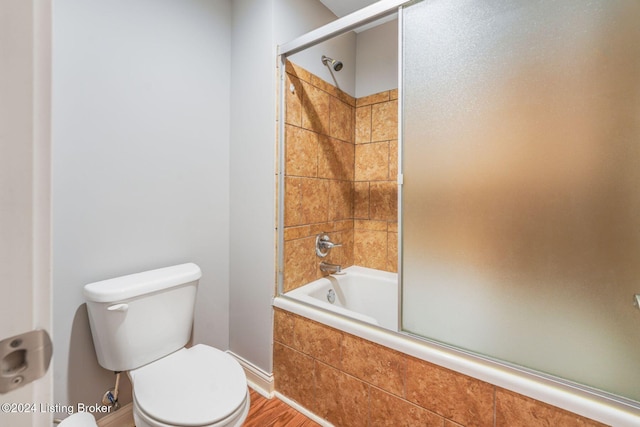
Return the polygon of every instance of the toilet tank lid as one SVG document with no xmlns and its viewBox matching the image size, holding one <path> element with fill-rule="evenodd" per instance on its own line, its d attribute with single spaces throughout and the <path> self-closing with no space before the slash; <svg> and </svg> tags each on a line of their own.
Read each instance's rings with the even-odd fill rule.
<svg viewBox="0 0 640 427">
<path fill-rule="evenodd" d="M 120 301 L 132 298 L 141 295 L 177 286 L 198 280 L 201 276 L 201 270 L 195 263 L 186 263 L 184 264 L 147 271 L 92 283 L 85 285 L 83 292 L 85 299 L 92 302 L 106 303 Z"/>
</svg>

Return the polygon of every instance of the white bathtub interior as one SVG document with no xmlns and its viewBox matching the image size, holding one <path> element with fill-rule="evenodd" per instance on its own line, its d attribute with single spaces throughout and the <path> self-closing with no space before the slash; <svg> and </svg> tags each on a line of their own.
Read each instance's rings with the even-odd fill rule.
<svg viewBox="0 0 640 427">
<path fill-rule="evenodd" d="M 399 323 L 398 312 L 398 286 L 397 273 L 387 272 L 359 266 L 352 266 L 344 269 L 340 274 L 330 275 L 316 280 L 306 285 L 288 292 L 284 295 L 300 301 L 338 313 L 343 315 L 391 330 L 397 331 Z M 332 290 L 336 293 L 333 302 L 329 301 L 328 294 Z"/>
</svg>

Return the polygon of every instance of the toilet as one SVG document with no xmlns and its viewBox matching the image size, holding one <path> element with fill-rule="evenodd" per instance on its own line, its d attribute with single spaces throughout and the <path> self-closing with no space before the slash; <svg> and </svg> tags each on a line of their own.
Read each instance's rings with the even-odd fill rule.
<svg viewBox="0 0 640 427">
<path fill-rule="evenodd" d="M 90 413 L 84 412 L 78 412 L 70 415 L 58 424 L 58 427 L 97 427 L 95 419 Z"/>
<path fill-rule="evenodd" d="M 87 284 L 84 288 L 93 340 L 99 364 L 106 369 L 113 371 L 127 371 L 133 387 L 133 413 L 136 427 L 170 427 L 187 426 L 210 427 L 230 427 L 241 426 L 248 413 L 250 402 L 246 377 L 240 364 L 229 354 L 201 343 L 186 349 L 191 335 L 196 294 L 201 272 L 196 264 L 188 263 Z"/>
</svg>

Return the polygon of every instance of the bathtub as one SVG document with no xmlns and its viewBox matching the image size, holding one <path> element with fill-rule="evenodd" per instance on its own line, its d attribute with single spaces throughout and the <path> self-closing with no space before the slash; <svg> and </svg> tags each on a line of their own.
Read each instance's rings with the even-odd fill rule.
<svg viewBox="0 0 640 427">
<path fill-rule="evenodd" d="M 521 394 L 612 426 L 640 426 L 640 411 L 635 402 L 612 399 L 609 395 L 586 389 L 540 373 L 531 371 L 413 336 L 399 330 L 399 297 L 397 274 L 355 266 L 345 268 L 344 273 L 325 277 L 274 298 L 273 305 L 279 308 L 398 351 Z M 328 301 L 327 296 L 331 289 L 336 293 L 334 303 Z"/>
<path fill-rule="evenodd" d="M 398 329 L 398 285 L 397 274 L 358 266 L 352 266 L 345 269 L 340 273 L 321 278 L 285 294 L 290 298 L 367 323 L 395 331 Z"/>
</svg>

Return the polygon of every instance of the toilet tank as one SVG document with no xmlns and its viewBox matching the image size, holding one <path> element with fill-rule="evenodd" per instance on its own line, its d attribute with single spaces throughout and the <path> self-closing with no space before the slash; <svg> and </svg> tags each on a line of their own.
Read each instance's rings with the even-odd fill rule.
<svg viewBox="0 0 640 427">
<path fill-rule="evenodd" d="M 87 304 L 90 325 L 98 361 L 101 366 L 111 371 L 125 371 L 137 368 L 163 357 L 185 346 L 190 338 L 192 327 L 197 286 L 201 275 L 201 270 L 196 264 L 188 263 L 115 278 L 85 285 L 83 293 Z"/>
</svg>

